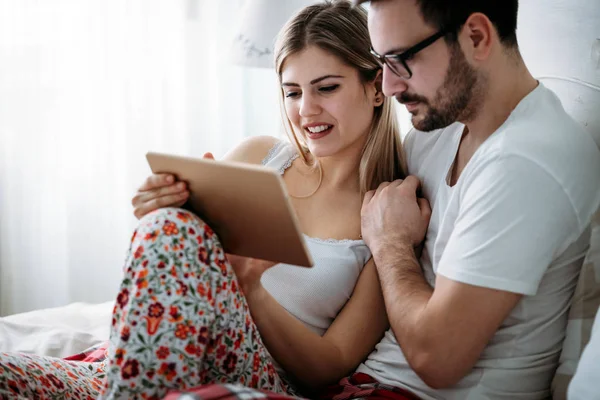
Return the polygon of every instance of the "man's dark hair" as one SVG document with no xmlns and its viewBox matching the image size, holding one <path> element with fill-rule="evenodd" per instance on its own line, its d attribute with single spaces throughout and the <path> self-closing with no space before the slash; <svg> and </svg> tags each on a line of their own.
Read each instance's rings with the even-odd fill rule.
<svg viewBox="0 0 600 400">
<path fill-rule="evenodd" d="M 440 29 L 450 29 L 450 34 L 446 36 L 449 41 L 456 41 L 459 28 L 463 26 L 469 16 L 474 13 L 478 12 L 486 15 L 496 28 L 500 39 L 503 44 L 508 47 L 517 47 L 516 29 L 517 25 L 518 0 L 415 0 L 419 7 L 425 22 Z M 358 4 L 366 2 L 366 1 L 355 0 L 354 3 Z"/>
</svg>

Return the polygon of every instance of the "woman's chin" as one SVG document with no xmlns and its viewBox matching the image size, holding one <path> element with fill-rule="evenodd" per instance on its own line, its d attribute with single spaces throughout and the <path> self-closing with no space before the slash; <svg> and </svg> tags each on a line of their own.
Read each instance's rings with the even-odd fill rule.
<svg viewBox="0 0 600 400">
<path fill-rule="evenodd" d="M 319 158 L 327 157 L 332 155 L 335 154 L 335 150 L 332 149 L 327 146 L 319 145 L 315 145 L 309 144 L 308 147 L 312 155 Z"/>
</svg>

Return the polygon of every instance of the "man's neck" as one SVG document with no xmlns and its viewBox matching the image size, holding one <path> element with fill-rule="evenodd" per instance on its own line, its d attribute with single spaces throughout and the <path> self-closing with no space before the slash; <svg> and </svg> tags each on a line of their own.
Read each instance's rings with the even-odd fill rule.
<svg viewBox="0 0 600 400">
<path fill-rule="evenodd" d="M 502 71 L 496 71 L 494 76 L 489 77 L 487 90 L 481 106 L 475 117 L 469 121 L 465 121 L 465 124 L 468 128 L 470 142 L 480 145 L 504 123 L 523 98 L 536 88 L 538 84 L 521 60 L 518 64 L 513 63 Z"/>
<path fill-rule="evenodd" d="M 490 78 L 485 97 L 477 114 L 472 120 L 464 122 L 466 126 L 451 170 L 449 183 L 452 187 L 457 181 L 466 165 L 480 145 L 504 123 L 523 98 L 536 88 L 538 83 L 529 72 L 521 60 L 518 64 L 512 64 L 504 70 L 504 72 Z"/>
</svg>

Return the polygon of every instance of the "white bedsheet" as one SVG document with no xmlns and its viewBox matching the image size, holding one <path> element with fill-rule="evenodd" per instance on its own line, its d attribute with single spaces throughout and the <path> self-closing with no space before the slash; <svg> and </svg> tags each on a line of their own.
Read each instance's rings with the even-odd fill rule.
<svg viewBox="0 0 600 400">
<path fill-rule="evenodd" d="M 76 303 L 61 307 L 33 311 L 0 318 L 0 352 L 22 352 L 59 357 L 64 357 L 78 353 L 92 346 L 108 339 L 114 301 L 98 304 Z"/>
</svg>

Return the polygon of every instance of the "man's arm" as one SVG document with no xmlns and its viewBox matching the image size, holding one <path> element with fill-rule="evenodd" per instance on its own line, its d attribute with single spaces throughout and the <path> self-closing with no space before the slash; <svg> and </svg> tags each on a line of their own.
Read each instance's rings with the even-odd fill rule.
<svg viewBox="0 0 600 400">
<path fill-rule="evenodd" d="M 410 366 L 426 384 L 433 388 L 442 388 L 453 386 L 470 371 L 489 341 L 522 296 L 518 294 L 474 286 L 450 280 L 442 276 L 437 276 L 435 292 L 424 279 L 419 263 L 415 257 L 412 243 L 400 244 L 379 253 L 375 259 L 381 283 L 391 327 L 400 346 Z"/>
<path fill-rule="evenodd" d="M 523 295 L 534 295 L 554 255 L 580 234 L 584 228 L 579 222 L 570 202 L 563 189 L 550 175 L 527 159 L 512 156 L 492 161 L 464 179 L 460 194 L 461 198 L 460 210 L 450 236 L 442 239 L 447 242 L 436 268 L 436 284 L 433 290 L 425 281 L 413 249 L 423 240 L 431 212 L 425 200 L 415 197 L 420 183 L 416 177 L 407 177 L 405 181 L 386 184 L 365 196 L 361 216 L 362 233 L 373 254 L 382 285 L 389 320 L 398 342 L 412 368 L 431 387 L 440 388 L 454 385 L 470 371 L 495 333 Z"/>
</svg>

